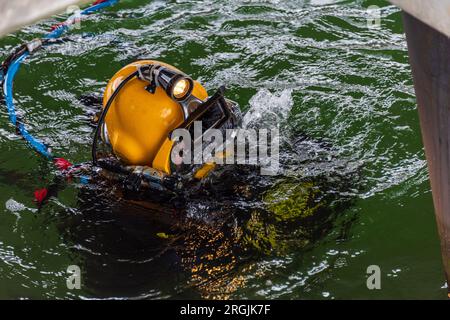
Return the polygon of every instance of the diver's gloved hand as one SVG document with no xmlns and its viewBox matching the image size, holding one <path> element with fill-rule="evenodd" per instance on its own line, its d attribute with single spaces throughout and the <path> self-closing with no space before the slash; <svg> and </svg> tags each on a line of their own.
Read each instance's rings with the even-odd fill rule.
<svg viewBox="0 0 450 320">
<path fill-rule="evenodd" d="M 125 180 L 124 179 L 123 186 L 124 188 L 129 191 L 136 192 L 140 191 L 141 187 L 142 179 L 142 175 L 138 173 L 133 172 L 129 174 Z"/>
</svg>

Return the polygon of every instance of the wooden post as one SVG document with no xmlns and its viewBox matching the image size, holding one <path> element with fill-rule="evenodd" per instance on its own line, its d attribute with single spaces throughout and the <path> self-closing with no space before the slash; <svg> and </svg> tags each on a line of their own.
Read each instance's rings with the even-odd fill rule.
<svg viewBox="0 0 450 320">
<path fill-rule="evenodd" d="M 441 245 L 441 249 L 447 283 L 449 285 L 450 267 L 450 38 L 417 18 L 405 12 L 403 17 L 408 46 L 410 62 L 412 70 L 420 120 L 422 135 L 427 158 L 437 224 Z M 447 11 L 447 20 L 450 21 L 450 11 Z"/>
</svg>

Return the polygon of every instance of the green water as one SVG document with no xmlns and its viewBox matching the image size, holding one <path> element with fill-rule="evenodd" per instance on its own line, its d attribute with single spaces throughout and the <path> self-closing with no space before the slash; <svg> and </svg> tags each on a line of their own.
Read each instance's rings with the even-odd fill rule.
<svg viewBox="0 0 450 320">
<path fill-rule="evenodd" d="M 55 170 L 17 138 L 3 107 L 0 119 L 0 298 L 217 298 L 296 299 L 397 298 L 406 299 L 446 297 L 432 202 L 400 12 L 385 1 L 286 0 L 276 1 L 135 1 L 125 1 L 101 14 L 91 16 L 62 43 L 48 48 L 27 60 L 16 79 L 15 96 L 17 106 L 29 129 L 48 143 L 57 154 L 76 162 L 89 161 L 92 129 L 89 123 L 94 110 L 79 101 L 83 94 L 101 93 L 109 78 L 121 67 L 138 58 L 153 58 L 173 64 L 201 82 L 211 91 L 224 83 L 228 89 L 228 96 L 239 103 L 248 126 L 280 127 L 283 143 L 281 151 L 284 176 L 269 179 L 253 177 L 249 185 L 261 183 L 263 197 L 234 197 L 196 196 L 180 206 L 149 201 L 146 207 L 116 198 L 110 187 L 87 186 L 70 183 L 38 211 L 33 199 L 34 190 L 48 186 L 56 175 Z M 39 36 L 64 15 L 26 28 L 0 40 L 0 56 L 5 57 L 15 46 Z M 366 286 L 366 267 L 374 264 L 382 268 L 381 290 L 368 290 Z M 79 265 L 82 271 L 82 289 L 69 291 L 66 286 L 68 265 Z M 372 4 L 382 8 L 381 30 L 366 28 L 367 8 Z M 290 194 L 290 201 L 281 204 L 276 201 Z M 242 181 L 230 184 L 245 186 L 245 176 Z"/>
</svg>

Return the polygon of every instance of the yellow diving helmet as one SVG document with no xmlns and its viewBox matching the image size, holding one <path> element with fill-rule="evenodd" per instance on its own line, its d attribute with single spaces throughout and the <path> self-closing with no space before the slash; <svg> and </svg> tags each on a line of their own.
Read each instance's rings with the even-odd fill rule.
<svg viewBox="0 0 450 320">
<path fill-rule="evenodd" d="M 102 114 L 99 119 L 96 133 L 95 133 L 92 153 L 94 164 L 98 163 L 97 145 L 99 136 L 105 144 L 109 146 L 113 154 L 125 166 L 142 166 L 149 167 L 165 175 L 172 174 L 171 152 L 175 144 L 170 138 L 170 133 L 177 128 L 189 129 L 192 123 L 202 119 L 210 110 L 215 108 L 221 110 L 219 119 L 211 127 L 216 128 L 230 122 L 237 107 L 233 102 L 223 97 L 223 89 L 208 99 L 208 93 L 204 87 L 173 66 L 162 62 L 151 60 L 143 60 L 129 64 L 117 72 L 108 83 L 104 93 Z M 194 174 L 195 178 L 203 178 L 210 170 L 214 168 L 214 164 L 209 163 L 198 167 Z"/>
</svg>

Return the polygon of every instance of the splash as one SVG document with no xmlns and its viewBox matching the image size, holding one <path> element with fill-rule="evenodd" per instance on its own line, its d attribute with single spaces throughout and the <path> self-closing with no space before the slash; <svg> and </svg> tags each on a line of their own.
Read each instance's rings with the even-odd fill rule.
<svg viewBox="0 0 450 320">
<path fill-rule="evenodd" d="M 279 127 L 280 124 L 287 120 L 289 114 L 294 104 L 292 96 L 292 89 L 286 89 L 278 93 L 272 93 L 267 89 L 260 89 L 249 101 L 250 108 L 246 113 L 243 119 L 243 128 L 266 128 Z"/>
</svg>

